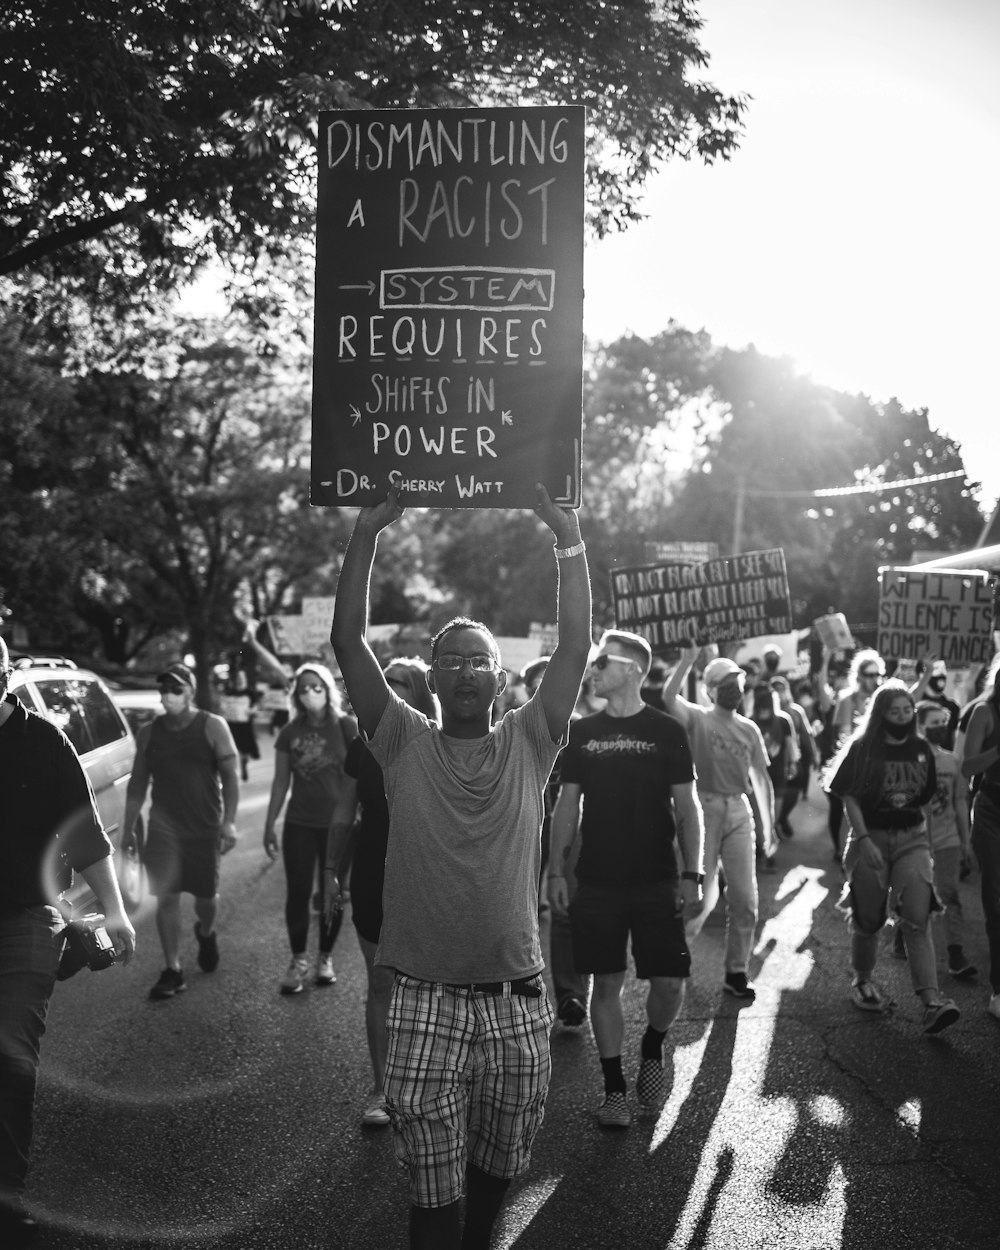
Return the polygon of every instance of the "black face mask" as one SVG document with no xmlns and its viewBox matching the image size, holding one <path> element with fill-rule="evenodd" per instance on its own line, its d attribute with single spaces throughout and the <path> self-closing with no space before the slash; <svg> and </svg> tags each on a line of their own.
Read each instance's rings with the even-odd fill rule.
<svg viewBox="0 0 1000 1250">
<path fill-rule="evenodd" d="M 882 724 L 885 732 L 889 737 L 898 741 L 902 741 L 910 735 L 912 724 L 912 720 L 902 725 L 892 723 L 887 721 Z"/>
<path fill-rule="evenodd" d="M 927 685 L 936 693 L 940 694 L 944 691 L 946 683 L 946 678 L 943 676 L 936 676 L 931 678 Z"/>
<path fill-rule="evenodd" d="M 937 726 L 924 729 L 924 735 L 929 742 L 935 745 L 943 746 L 947 739 L 948 730 L 947 726 Z"/>
</svg>

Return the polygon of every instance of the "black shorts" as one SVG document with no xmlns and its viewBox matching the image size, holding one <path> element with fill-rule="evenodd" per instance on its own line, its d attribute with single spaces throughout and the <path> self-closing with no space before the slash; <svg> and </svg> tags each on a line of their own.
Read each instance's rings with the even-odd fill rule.
<svg viewBox="0 0 1000 1250">
<path fill-rule="evenodd" d="M 667 880 L 621 886 L 580 882 L 569 908 L 572 936 L 574 964 L 577 972 L 585 974 L 613 974 L 627 970 L 628 939 L 630 934 L 637 975 L 641 980 L 656 977 L 687 978 L 690 974 L 690 957 L 684 931 L 684 906 L 678 880 Z"/>
<path fill-rule="evenodd" d="M 215 897 L 219 889 L 221 855 L 218 835 L 182 838 L 161 827 L 150 827 L 142 853 L 142 860 L 147 872 L 151 894 L 156 896 L 185 892 L 204 899 Z"/>
</svg>

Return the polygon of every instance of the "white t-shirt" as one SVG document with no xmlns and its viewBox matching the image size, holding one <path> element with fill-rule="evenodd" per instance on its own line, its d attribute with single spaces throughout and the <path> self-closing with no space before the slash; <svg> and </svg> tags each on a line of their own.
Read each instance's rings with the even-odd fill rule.
<svg viewBox="0 0 1000 1250">
<path fill-rule="evenodd" d="M 390 817 L 383 897 L 383 922 L 376 962 L 423 980 L 456 984 L 510 980 L 533 975 L 543 968 L 537 917 L 544 787 L 561 744 L 552 741 L 539 698 L 507 713 L 488 736 L 471 739 L 452 738 L 392 693 L 369 747 L 383 770 Z"/>
</svg>

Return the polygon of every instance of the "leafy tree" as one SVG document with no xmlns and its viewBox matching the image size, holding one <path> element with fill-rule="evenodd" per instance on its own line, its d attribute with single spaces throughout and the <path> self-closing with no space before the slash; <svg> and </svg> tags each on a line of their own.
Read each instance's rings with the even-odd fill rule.
<svg viewBox="0 0 1000 1250">
<path fill-rule="evenodd" d="M 698 41 L 701 23 L 694 0 L 527 0 L 496 6 L 471 0 L 216 0 L 208 6 L 188 0 L 160 0 L 156 5 L 122 5 L 116 0 L 26 0 L 3 9 L 0 71 L 5 123 L 0 134 L 0 275 L 34 267 L 50 278 L 76 277 L 92 292 L 101 283 L 102 299 L 123 299 L 153 284 L 171 285 L 212 255 L 253 265 L 282 255 L 312 233 L 315 144 L 320 109 L 580 102 L 589 109 L 590 155 L 588 175 L 590 220 L 599 234 L 635 219 L 643 183 L 652 169 L 670 157 L 726 158 L 738 143 L 744 100 L 723 95 L 696 76 L 708 60 Z"/>
</svg>

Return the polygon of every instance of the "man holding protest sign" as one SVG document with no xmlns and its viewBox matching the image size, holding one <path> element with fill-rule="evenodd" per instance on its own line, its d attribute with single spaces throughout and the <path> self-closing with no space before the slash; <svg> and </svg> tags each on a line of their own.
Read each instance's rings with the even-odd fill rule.
<svg viewBox="0 0 1000 1250">
<path fill-rule="evenodd" d="M 754 722 L 736 712 L 743 699 L 745 677 L 741 668 L 732 660 L 719 657 L 708 662 L 703 677 L 711 705 L 707 707 L 687 701 L 679 693 L 700 649 L 695 644 L 686 649 L 663 691 L 665 711 L 679 719 L 688 732 L 697 773 L 698 792 L 705 820 L 705 890 L 701 912 L 688 927 L 689 940 L 700 932 L 719 898 L 718 878 L 720 863 L 725 873 L 727 928 L 724 991 L 739 999 L 752 1000 L 756 994 L 746 975 L 758 913 L 758 899 L 755 869 L 755 835 L 748 790 L 753 790 L 762 825 L 761 831 L 765 857 L 776 852 L 774 796 L 768 772 L 768 758 L 760 730 Z"/>
<path fill-rule="evenodd" d="M 361 509 L 342 565 L 331 637 L 352 704 L 384 773 L 390 819 L 383 900 L 384 920 L 376 963 L 396 969 L 387 1025 L 389 1037 L 385 1089 L 397 1156 L 410 1175 L 410 1245 L 438 1250 L 485 1250 L 510 1180 L 526 1167 L 533 1138 L 541 1122 L 550 1073 L 549 1032 L 553 1017 L 545 991 L 537 918 L 544 788 L 575 705 L 590 649 L 591 586 L 576 514 L 553 504 L 547 491 L 539 485 L 537 513 L 556 539 L 559 640 L 535 695 L 492 725 L 492 708 L 506 681 L 495 639 L 483 624 L 460 618 L 447 624 L 433 640 L 428 684 L 441 705 L 441 730 L 391 692 L 366 641 L 369 581 L 379 534 L 404 511 L 392 490 L 383 502 Z M 467 1192 L 464 1231 L 460 1229 L 460 1196 Z"/>
<path fill-rule="evenodd" d="M 694 770 L 686 735 L 674 719 L 645 704 L 640 691 L 652 660 L 650 644 L 639 635 L 611 629 L 605 633 L 592 665 L 595 694 L 608 700 L 604 711 L 575 720 L 561 762 L 562 787 L 553 817 L 549 897 L 555 914 L 570 913 L 575 969 L 594 974 L 591 1018 L 604 1077 L 605 1096 L 597 1115 L 601 1127 L 628 1128 L 631 1122 L 621 1058 L 625 1027 L 621 999 L 627 968 L 627 945 L 630 934 L 638 978 L 650 981 L 647 1002 L 648 1026 L 643 1037 L 636 1090 L 641 1109 L 657 1111 L 665 1092 L 661 1046 L 680 1009 L 690 965 L 683 924 L 684 903 L 697 907 L 704 873 L 702 816 L 694 786 Z M 582 841 L 576 867 L 577 891 L 569 905 L 564 867 L 579 832 Z M 683 860 L 680 884 L 674 852 L 675 810 Z"/>
</svg>

